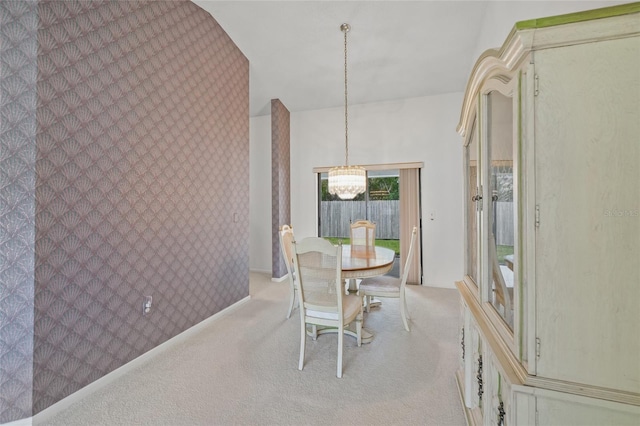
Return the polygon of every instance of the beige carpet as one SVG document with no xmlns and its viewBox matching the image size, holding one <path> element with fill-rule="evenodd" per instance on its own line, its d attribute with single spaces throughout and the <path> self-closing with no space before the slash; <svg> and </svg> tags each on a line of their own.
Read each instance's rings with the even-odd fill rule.
<svg viewBox="0 0 640 426">
<path fill-rule="evenodd" d="M 353 338 L 345 337 L 343 379 L 336 378 L 337 337 L 331 334 L 320 336 L 317 341 L 307 340 L 306 363 L 303 371 L 297 370 L 299 351 L 299 320 L 297 308 L 289 320 L 285 320 L 288 298 L 288 282 L 273 283 L 267 275 L 251 273 L 251 300 L 203 328 L 189 338 L 164 350 L 125 376 L 117 379 L 52 417 L 44 416 L 36 424 L 59 425 L 388 425 L 464 425 L 465 421 L 454 378 L 460 355 L 458 294 L 455 290 L 413 286 L 408 288 L 408 306 L 412 316 L 410 333 L 404 330 L 399 314 L 398 300 L 384 298 L 382 306 L 365 315 L 365 327 L 375 334 L 373 342 L 358 348 Z"/>
</svg>

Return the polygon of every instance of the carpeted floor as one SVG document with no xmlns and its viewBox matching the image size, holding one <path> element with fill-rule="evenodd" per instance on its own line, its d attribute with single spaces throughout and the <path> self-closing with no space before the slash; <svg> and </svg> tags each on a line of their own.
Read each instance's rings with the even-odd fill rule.
<svg viewBox="0 0 640 426">
<path fill-rule="evenodd" d="M 398 299 L 382 299 L 382 306 L 365 315 L 365 327 L 375 334 L 374 341 L 359 348 L 352 337 L 345 337 L 343 379 L 336 378 L 337 337 L 332 334 L 320 336 L 317 341 L 307 340 L 306 361 L 303 372 L 297 369 L 299 352 L 299 320 L 297 308 L 290 319 L 285 319 L 288 299 L 288 282 L 273 283 L 268 275 L 251 273 L 251 300 L 176 344 L 172 345 L 126 375 L 115 380 L 53 416 L 44 416 L 34 424 L 61 425 L 421 425 L 464 425 L 465 421 L 454 378 L 460 355 L 458 338 L 459 320 L 458 294 L 455 290 L 413 286 L 408 287 L 411 332 L 405 332 L 399 315 Z"/>
</svg>

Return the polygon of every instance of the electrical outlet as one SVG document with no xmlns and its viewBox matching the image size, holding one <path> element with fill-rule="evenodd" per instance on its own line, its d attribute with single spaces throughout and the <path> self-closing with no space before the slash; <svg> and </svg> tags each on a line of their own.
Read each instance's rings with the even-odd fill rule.
<svg viewBox="0 0 640 426">
<path fill-rule="evenodd" d="M 142 311 L 143 317 L 151 312 L 152 302 L 152 296 L 144 296 L 143 300 Z"/>
</svg>

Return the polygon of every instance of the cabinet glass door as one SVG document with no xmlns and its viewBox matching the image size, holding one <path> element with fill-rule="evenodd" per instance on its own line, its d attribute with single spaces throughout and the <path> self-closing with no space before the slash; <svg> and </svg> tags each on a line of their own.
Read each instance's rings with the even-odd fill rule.
<svg viewBox="0 0 640 426">
<path fill-rule="evenodd" d="M 475 122 L 471 129 L 469 139 L 469 143 L 465 146 L 466 188 L 465 200 L 467 212 L 466 215 L 466 250 L 465 273 L 473 282 L 477 287 L 479 270 L 478 265 L 478 203 L 477 203 L 479 191 L 478 170 L 479 166 L 478 155 L 478 134 Z"/>
<path fill-rule="evenodd" d="M 488 156 L 486 163 L 488 176 L 487 189 L 483 200 L 485 214 L 488 215 L 488 228 L 485 236 L 488 240 L 488 250 L 486 261 L 488 280 L 491 284 L 489 300 L 511 329 L 513 329 L 514 287 L 514 248 L 516 240 L 516 200 L 514 200 L 514 140 L 513 99 L 496 91 L 491 91 L 486 95 Z"/>
</svg>

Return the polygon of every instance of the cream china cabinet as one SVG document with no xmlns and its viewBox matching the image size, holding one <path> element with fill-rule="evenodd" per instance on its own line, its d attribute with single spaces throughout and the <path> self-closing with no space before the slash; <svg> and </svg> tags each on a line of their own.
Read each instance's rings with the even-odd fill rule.
<svg viewBox="0 0 640 426">
<path fill-rule="evenodd" d="M 591 11 L 517 23 L 501 49 L 488 51 L 478 59 L 467 86 L 458 130 L 464 142 L 465 202 L 465 276 L 456 284 L 461 294 L 461 357 L 457 380 L 469 423 L 489 425 L 640 425 L 640 2 Z"/>
</svg>

